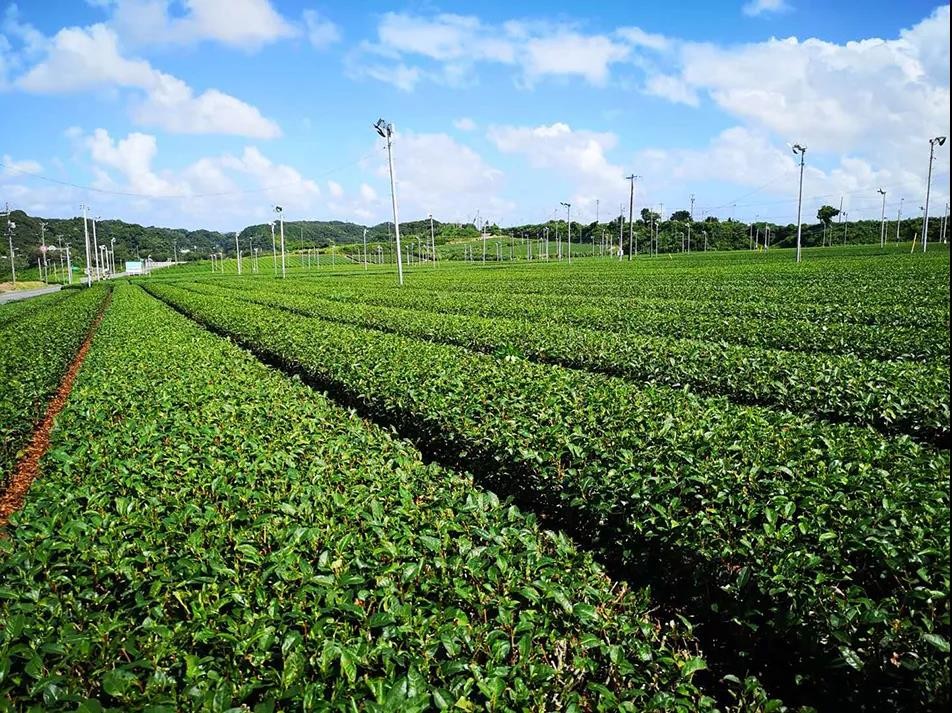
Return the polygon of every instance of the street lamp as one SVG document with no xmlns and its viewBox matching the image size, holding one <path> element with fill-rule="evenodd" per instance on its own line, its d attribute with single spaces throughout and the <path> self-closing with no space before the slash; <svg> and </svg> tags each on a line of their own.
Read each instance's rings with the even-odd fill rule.
<svg viewBox="0 0 952 713">
<path fill-rule="evenodd" d="M 277 214 L 280 227 L 280 243 L 282 252 L 281 261 L 282 278 L 286 278 L 285 240 L 284 238 L 283 219 L 283 207 L 275 205 L 274 208 L 275 213 Z"/>
<path fill-rule="evenodd" d="M 881 248 L 885 248 L 885 230 L 886 226 L 885 221 L 885 209 L 886 197 L 887 193 L 883 188 L 879 188 L 878 191 L 882 196 L 881 230 Z"/>
<path fill-rule="evenodd" d="M 797 233 L 797 242 L 796 259 L 797 263 L 801 262 L 801 242 L 802 226 L 801 222 L 802 200 L 803 176 L 806 147 L 796 143 L 792 148 L 793 154 L 800 154 L 800 170 L 799 185 L 798 208 Z"/>
<path fill-rule="evenodd" d="M 931 180 L 932 166 L 934 158 L 934 148 L 937 143 L 940 147 L 945 144 L 946 139 L 945 135 L 929 139 L 930 147 L 930 155 L 928 172 L 926 200 L 924 210 L 922 246 L 922 251 L 926 252 L 928 237 L 927 233 L 928 227 L 928 215 L 931 186 Z"/>
<path fill-rule="evenodd" d="M 571 264 L 571 222 L 570 215 L 571 203 L 563 202 L 559 202 L 562 206 L 566 207 L 567 211 L 567 221 L 568 225 L 567 232 L 567 251 L 568 263 Z"/>
<path fill-rule="evenodd" d="M 403 286 L 403 267 L 402 262 L 397 200 L 396 194 L 394 164 L 393 160 L 392 149 L 393 124 L 386 122 L 383 118 L 379 118 L 377 122 L 373 124 L 373 127 L 380 136 L 386 140 L 388 155 L 388 159 L 391 187 L 392 207 L 395 233 L 398 280 L 399 285 Z"/>
</svg>

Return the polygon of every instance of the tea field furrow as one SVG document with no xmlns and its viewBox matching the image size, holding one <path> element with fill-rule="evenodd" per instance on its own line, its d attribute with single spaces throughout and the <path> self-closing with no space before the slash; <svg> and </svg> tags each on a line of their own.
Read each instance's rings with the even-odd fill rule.
<svg viewBox="0 0 952 713">
<path fill-rule="evenodd" d="M 721 343 L 623 335 L 566 326 L 537 325 L 523 320 L 455 315 L 328 300 L 297 291 L 271 289 L 271 285 L 245 284 L 240 291 L 206 283 L 179 283 L 184 288 L 222 297 L 243 299 L 333 321 L 392 332 L 439 343 L 453 344 L 489 354 L 508 355 L 623 377 L 637 383 L 655 383 L 679 388 L 685 386 L 704 395 L 723 395 L 738 403 L 768 405 L 831 420 L 842 420 L 875 427 L 887 433 L 904 433 L 936 443 L 947 444 L 949 433 L 949 367 L 944 364 L 890 363 L 861 360 L 851 356 L 805 355 L 800 353 L 735 346 Z"/>
<path fill-rule="evenodd" d="M 564 536 L 541 530 L 532 517 L 475 488 L 470 478 L 423 462 L 418 452 L 181 317 L 134 286 L 119 286 L 55 431 L 51 453 L 25 507 L 0 541 L 0 701 L 46 709 L 265 710 L 307 709 L 388 711 L 459 710 L 706 710 L 715 705 L 692 680 L 706 665 L 690 632 L 683 625 L 656 621 L 647 592 L 614 583 Z M 768 703 L 755 681 L 731 687 L 738 710 L 760 710 Z"/>
<path fill-rule="evenodd" d="M 749 646 L 750 661 L 796 680 L 816 697 L 846 707 L 925 707 L 948 696 L 949 456 L 902 437 L 886 438 L 869 430 L 823 423 L 669 389 L 639 388 L 622 380 L 510 358 L 499 359 L 457 348 L 334 323 L 245 302 L 200 294 L 153 282 L 147 289 L 198 321 L 228 335 L 421 443 L 437 458 L 479 471 L 494 488 L 519 495 L 612 561 L 620 562 L 641 576 L 651 571 L 656 589 L 677 598 L 686 611 L 729 632 L 733 643 Z M 782 662 L 766 653 L 783 651 Z"/>
</svg>

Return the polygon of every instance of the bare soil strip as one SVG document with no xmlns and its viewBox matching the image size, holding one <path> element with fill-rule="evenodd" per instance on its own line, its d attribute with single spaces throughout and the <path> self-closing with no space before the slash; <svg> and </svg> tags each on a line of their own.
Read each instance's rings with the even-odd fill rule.
<svg viewBox="0 0 952 713">
<path fill-rule="evenodd" d="M 43 420 L 35 429 L 29 445 L 11 477 L 7 489 L 0 494 L 0 527 L 6 526 L 11 515 L 22 507 L 32 483 L 39 473 L 39 465 L 49 446 L 50 436 L 55 419 L 64 407 L 72 389 L 76 377 L 90 347 L 93 338 L 111 301 L 111 292 L 106 298 L 97 315 L 91 324 L 87 335 L 64 375 L 56 393 L 47 406 Z"/>
</svg>

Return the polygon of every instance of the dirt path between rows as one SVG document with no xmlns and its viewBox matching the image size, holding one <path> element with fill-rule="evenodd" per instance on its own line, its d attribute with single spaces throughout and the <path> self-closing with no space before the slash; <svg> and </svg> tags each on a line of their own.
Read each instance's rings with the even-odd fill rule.
<svg viewBox="0 0 952 713">
<path fill-rule="evenodd" d="M 69 366 L 60 383 L 58 390 L 47 406 L 44 418 L 34 431 L 29 445 L 11 477 L 8 488 L 0 495 L 0 527 L 6 526 L 11 515 L 22 507 L 32 483 L 39 474 L 40 461 L 48 450 L 51 432 L 56 418 L 63 409 L 70 394 L 77 374 L 88 352 L 94 336 L 112 299 L 110 291 L 92 323 L 84 340 Z"/>
</svg>

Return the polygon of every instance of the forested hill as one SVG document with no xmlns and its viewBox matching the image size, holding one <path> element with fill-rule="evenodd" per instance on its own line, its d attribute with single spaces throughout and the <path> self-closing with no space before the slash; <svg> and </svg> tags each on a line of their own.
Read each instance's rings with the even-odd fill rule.
<svg viewBox="0 0 952 713">
<path fill-rule="evenodd" d="M 103 220 L 96 223 L 96 238 L 100 245 L 108 245 L 115 239 L 115 254 L 117 262 L 151 256 L 152 260 L 163 261 L 172 258 L 174 251 L 180 260 L 207 258 L 211 252 L 234 253 L 235 234 L 201 229 L 197 230 L 140 225 L 119 220 Z M 18 266 L 36 265 L 40 255 L 41 224 L 46 222 L 45 237 L 47 245 L 69 244 L 76 256 L 82 255 L 84 242 L 83 221 L 81 216 L 67 219 L 48 219 L 28 215 L 22 211 L 13 210 L 9 220 L 16 225 L 13 231 L 13 243 Z M 386 241 L 392 232 L 392 222 L 369 226 L 340 221 L 288 221 L 284 223 L 287 249 L 295 249 L 302 244 L 309 247 L 349 243 L 362 240 L 365 226 L 368 232 L 368 240 Z M 247 226 L 238 234 L 242 249 L 257 247 L 263 250 L 271 250 L 271 233 L 269 224 Z M 429 220 L 401 222 L 401 232 L 407 235 L 429 233 Z M 477 234 L 472 226 L 443 225 L 434 219 L 434 230 L 444 235 L 448 233 Z M 0 264 L 0 274 L 9 269 L 8 240 L 4 233 L 0 251 L 5 261 Z M 92 220 L 88 224 L 92 242 Z"/>
</svg>

